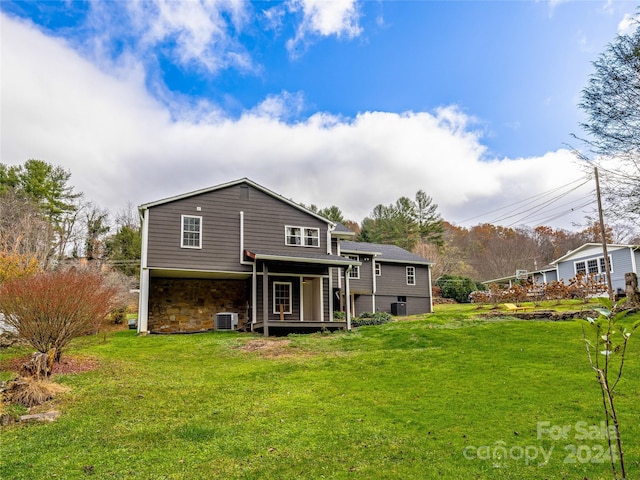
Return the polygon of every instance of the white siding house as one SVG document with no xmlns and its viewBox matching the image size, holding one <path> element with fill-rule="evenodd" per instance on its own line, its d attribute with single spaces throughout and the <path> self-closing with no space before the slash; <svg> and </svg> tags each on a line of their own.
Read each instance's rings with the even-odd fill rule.
<svg viewBox="0 0 640 480">
<path fill-rule="evenodd" d="M 606 271 L 602 245 L 595 243 L 587 243 L 552 262 L 556 267 L 558 279 L 565 282 L 579 274 L 595 274 L 604 281 L 606 280 Z M 625 273 L 633 272 L 637 274 L 640 263 L 640 245 L 629 245 L 611 244 L 607 246 L 611 269 L 612 286 L 614 293 L 625 293 Z"/>
</svg>

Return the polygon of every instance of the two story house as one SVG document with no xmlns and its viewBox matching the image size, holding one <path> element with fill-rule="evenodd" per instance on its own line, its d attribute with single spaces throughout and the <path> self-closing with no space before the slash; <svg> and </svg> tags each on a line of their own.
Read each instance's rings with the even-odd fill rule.
<svg viewBox="0 0 640 480">
<path fill-rule="evenodd" d="M 230 319 L 232 327 L 239 326 L 269 335 L 269 332 L 350 328 L 351 316 L 360 310 L 351 303 L 361 301 L 361 295 L 375 295 L 379 290 L 369 288 L 366 293 L 352 294 L 351 283 L 359 281 L 359 269 L 370 259 L 379 257 L 382 265 L 381 247 L 360 260 L 358 255 L 341 255 L 340 242 L 349 237 L 348 230 L 246 178 L 142 205 L 138 208 L 142 219 L 142 246 L 138 332 L 183 333 L 205 331 L 217 328 Z M 431 293 L 428 261 L 421 259 L 415 264 L 414 281 L 422 287 L 424 312 L 431 312 Z M 383 291 L 383 297 L 395 300 L 414 297 L 394 288 Z M 346 311 L 345 321 L 333 321 L 333 310 Z M 372 302 L 369 311 L 379 309 L 381 304 Z M 401 258 L 389 257 L 390 262 L 401 262 Z"/>
</svg>

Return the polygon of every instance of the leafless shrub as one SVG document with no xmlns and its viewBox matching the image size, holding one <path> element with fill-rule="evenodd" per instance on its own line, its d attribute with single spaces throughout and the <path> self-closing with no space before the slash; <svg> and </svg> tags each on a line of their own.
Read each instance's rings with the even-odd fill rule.
<svg viewBox="0 0 640 480">
<path fill-rule="evenodd" d="M 112 309 L 119 289 L 106 283 L 103 275 L 83 269 L 70 269 L 65 271 L 46 272 L 6 283 L 0 286 L 0 311 L 4 312 L 5 322 L 16 329 L 19 335 L 31 344 L 38 352 L 45 353 L 55 350 L 55 358 L 58 362 L 63 350 L 73 338 L 95 332 L 104 318 Z"/>
</svg>

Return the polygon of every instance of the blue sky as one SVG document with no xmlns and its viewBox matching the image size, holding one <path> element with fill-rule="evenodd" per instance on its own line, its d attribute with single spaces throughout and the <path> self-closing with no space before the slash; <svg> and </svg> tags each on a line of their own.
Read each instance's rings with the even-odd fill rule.
<svg viewBox="0 0 640 480">
<path fill-rule="evenodd" d="M 89 198 L 106 206 L 149 201 L 246 176 L 297 201 L 325 206 L 335 204 L 359 222 L 378 203 L 388 203 L 422 189 L 432 196 L 446 219 L 453 222 L 494 220 L 479 215 L 567 184 L 583 176 L 567 146 L 581 147 L 571 134 L 580 134 L 580 93 L 592 71 L 591 63 L 619 33 L 626 31 L 637 4 L 623 1 L 346 1 L 292 0 L 285 2 L 184 1 L 90 2 L 11 2 L 0 2 L 2 162 L 12 164 L 36 157 L 69 169 L 76 184 Z M 537 222 L 568 226 L 567 218 L 549 220 L 563 210 L 522 221 L 532 227 Z M 566 208 L 587 211 L 582 206 L 590 192 L 588 184 Z"/>
</svg>

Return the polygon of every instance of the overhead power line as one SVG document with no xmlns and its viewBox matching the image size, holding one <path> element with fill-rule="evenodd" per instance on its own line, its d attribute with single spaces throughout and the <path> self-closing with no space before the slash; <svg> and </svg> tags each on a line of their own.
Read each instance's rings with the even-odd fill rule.
<svg viewBox="0 0 640 480">
<path fill-rule="evenodd" d="M 509 227 L 521 224 L 533 224 L 540 225 L 550 221 L 575 212 L 595 202 L 595 197 L 593 191 L 569 202 L 558 203 L 570 194 L 576 191 L 591 181 L 591 177 L 582 177 L 552 189 L 523 199 L 512 203 L 466 219 L 460 223 L 464 223 L 493 214 L 500 213 L 487 223 L 494 224 L 510 220 Z"/>
</svg>

